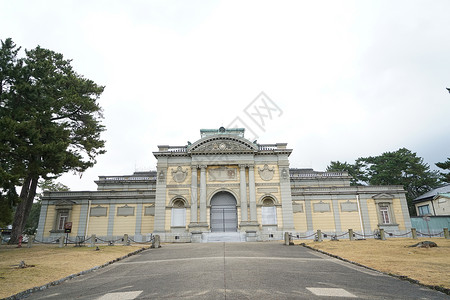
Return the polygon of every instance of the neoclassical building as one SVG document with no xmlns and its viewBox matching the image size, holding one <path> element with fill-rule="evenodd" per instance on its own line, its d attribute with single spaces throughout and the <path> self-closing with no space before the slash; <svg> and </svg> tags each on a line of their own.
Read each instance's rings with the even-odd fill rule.
<svg viewBox="0 0 450 300">
<path fill-rule="evenodd" d="M 380 227 L 391 233 L 407 232 L 411 226 L 403 186 L 350 186 L 350 178 L 346 172 L 318 172 L 311 169 L 300 169 L 290 168 L 289 159 L 292 149 L 288 149 L 286 143 L 258 144 L 245 138 L 243 129 L 201 129 L 201 139 L 184 146 L 161 145 L 153 154 L 157 160 L 156 171 L 137 172 L 129 176 L 99 176 L 97 191 L 46 192 L 43 199 L 37 236 L 38 240 L 51 240 L 63 234 L 65 223 L 72 224 L 71 238 L 94 235 L 110 240 L 127 234 L 137 241 L 146 240 L 150 234 L 158 234 L 165 242 L 201 242 L 223 240 L 244 241 L 281 239 L 285 231 L 307 235 L 319 229 L 328 234 L 340 234 L 350 229 L 361 234 L 371 234 Z"/>
</svg>

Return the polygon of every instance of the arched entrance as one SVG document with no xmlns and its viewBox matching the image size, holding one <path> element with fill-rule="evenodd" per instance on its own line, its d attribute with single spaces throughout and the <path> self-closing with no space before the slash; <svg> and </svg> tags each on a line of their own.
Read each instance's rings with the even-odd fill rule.
<svg viewBox="0 0 450 300">
<path fill-rule="evenodd" d="M 213 196 L 210 203 L 211 204 L 210 215 L 211 232 L 237 232 L 237 216 L 236 201 L 235 197 L 231 194 L 227 192 L 219 192 Z"/>
</svg>

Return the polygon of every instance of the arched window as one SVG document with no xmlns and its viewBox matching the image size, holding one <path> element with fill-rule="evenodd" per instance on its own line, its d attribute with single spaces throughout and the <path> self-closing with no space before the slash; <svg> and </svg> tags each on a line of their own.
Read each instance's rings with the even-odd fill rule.
<svg viewBox="0 0 450 300">
<path fill-rule="evenodd" d="M 277 224 L 277 220 L 276 207 L 274 202 L 273 199 L 269 198 L 265 198 L 262 202 L 262 224 L 265 225 L 275 225 Z"/>
<path fill-rule="evenodd" d="M 180 199 L 177 199 L 173 201 L 172 213 L 171 224 L 172 227 L 185 227 L 186 223 L 186 210 L 184 201 Z"/>
</svg>

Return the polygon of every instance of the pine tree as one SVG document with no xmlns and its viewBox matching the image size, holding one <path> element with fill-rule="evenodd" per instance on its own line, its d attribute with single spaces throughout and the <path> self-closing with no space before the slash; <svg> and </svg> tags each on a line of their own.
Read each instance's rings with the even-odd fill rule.
<svg viewBox="0 0 450 300">
<path fill-rule="evenodd" d="M 68 171 L 83 172 L 95 164 L 97 155 L 104 153 L 104 141 L 99 137 L 104 128 L 99 121 L 104 117 L 97 101 L 105 88 L 78 74 L 73 70 L 70 60 L 65 60 L 62 54 L 39 47 L 25 52 L 25 58 L 17 58 L 19 50 L 9 38 L 2 45 L 1 53 L 2 65 L 0 79 L 2 79 L 2 94 L 0 100 L 0 130 L 1 181 L 5 186 L 21 182 L 21 190 L 13 224 L 11 243 L 16 243 L 24 228 L 33 203 L 39 178 L 47 179 L 55 178 Z"/>
</svg>

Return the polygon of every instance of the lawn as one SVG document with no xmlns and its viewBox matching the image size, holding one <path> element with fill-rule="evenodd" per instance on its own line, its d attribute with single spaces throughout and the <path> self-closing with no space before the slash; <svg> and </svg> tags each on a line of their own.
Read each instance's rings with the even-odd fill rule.
<svg viewBox="0 0 450 300">
<path fill-rule="evenodd" d="M 56 245 L 35 245 L 31 248 L 1 245 L 0 248 L 0 299 L 7 297 L 25 290 L 52 282 L 68 276 L 106 263 L 115 259 L 126 255 L 142 248 L 142 246 L 99 246 L 100 251 L 94 251 L 95 248 L 85 247 L 75 247 L 71 245 L 61 248 Z M 29 267 L 20 269 L 16 266 L 23 260 L 27 265 L 34 265 L 34 267 Z"/>
<path fill-rule="evenodd" d="M 442 238 L 422 238 L 418 240 L 414 240 L 410 238 L 392 238 L 384 241 L 372 239 L 351 241 L 347 240 L 315 242 L 311 240 L 305 241 L 295 241 L 297 245 L 304 242 L 308 246 L 343 258 L 386 273 L 401 276 L 405 276 L 418 281 L 423 284 L 443 287 L 450 290 L 450 240 Z M 426 240 L 435 242 L 438 246 L 434 248 L 415 248 L 407 247 Z"/>
</svg>

